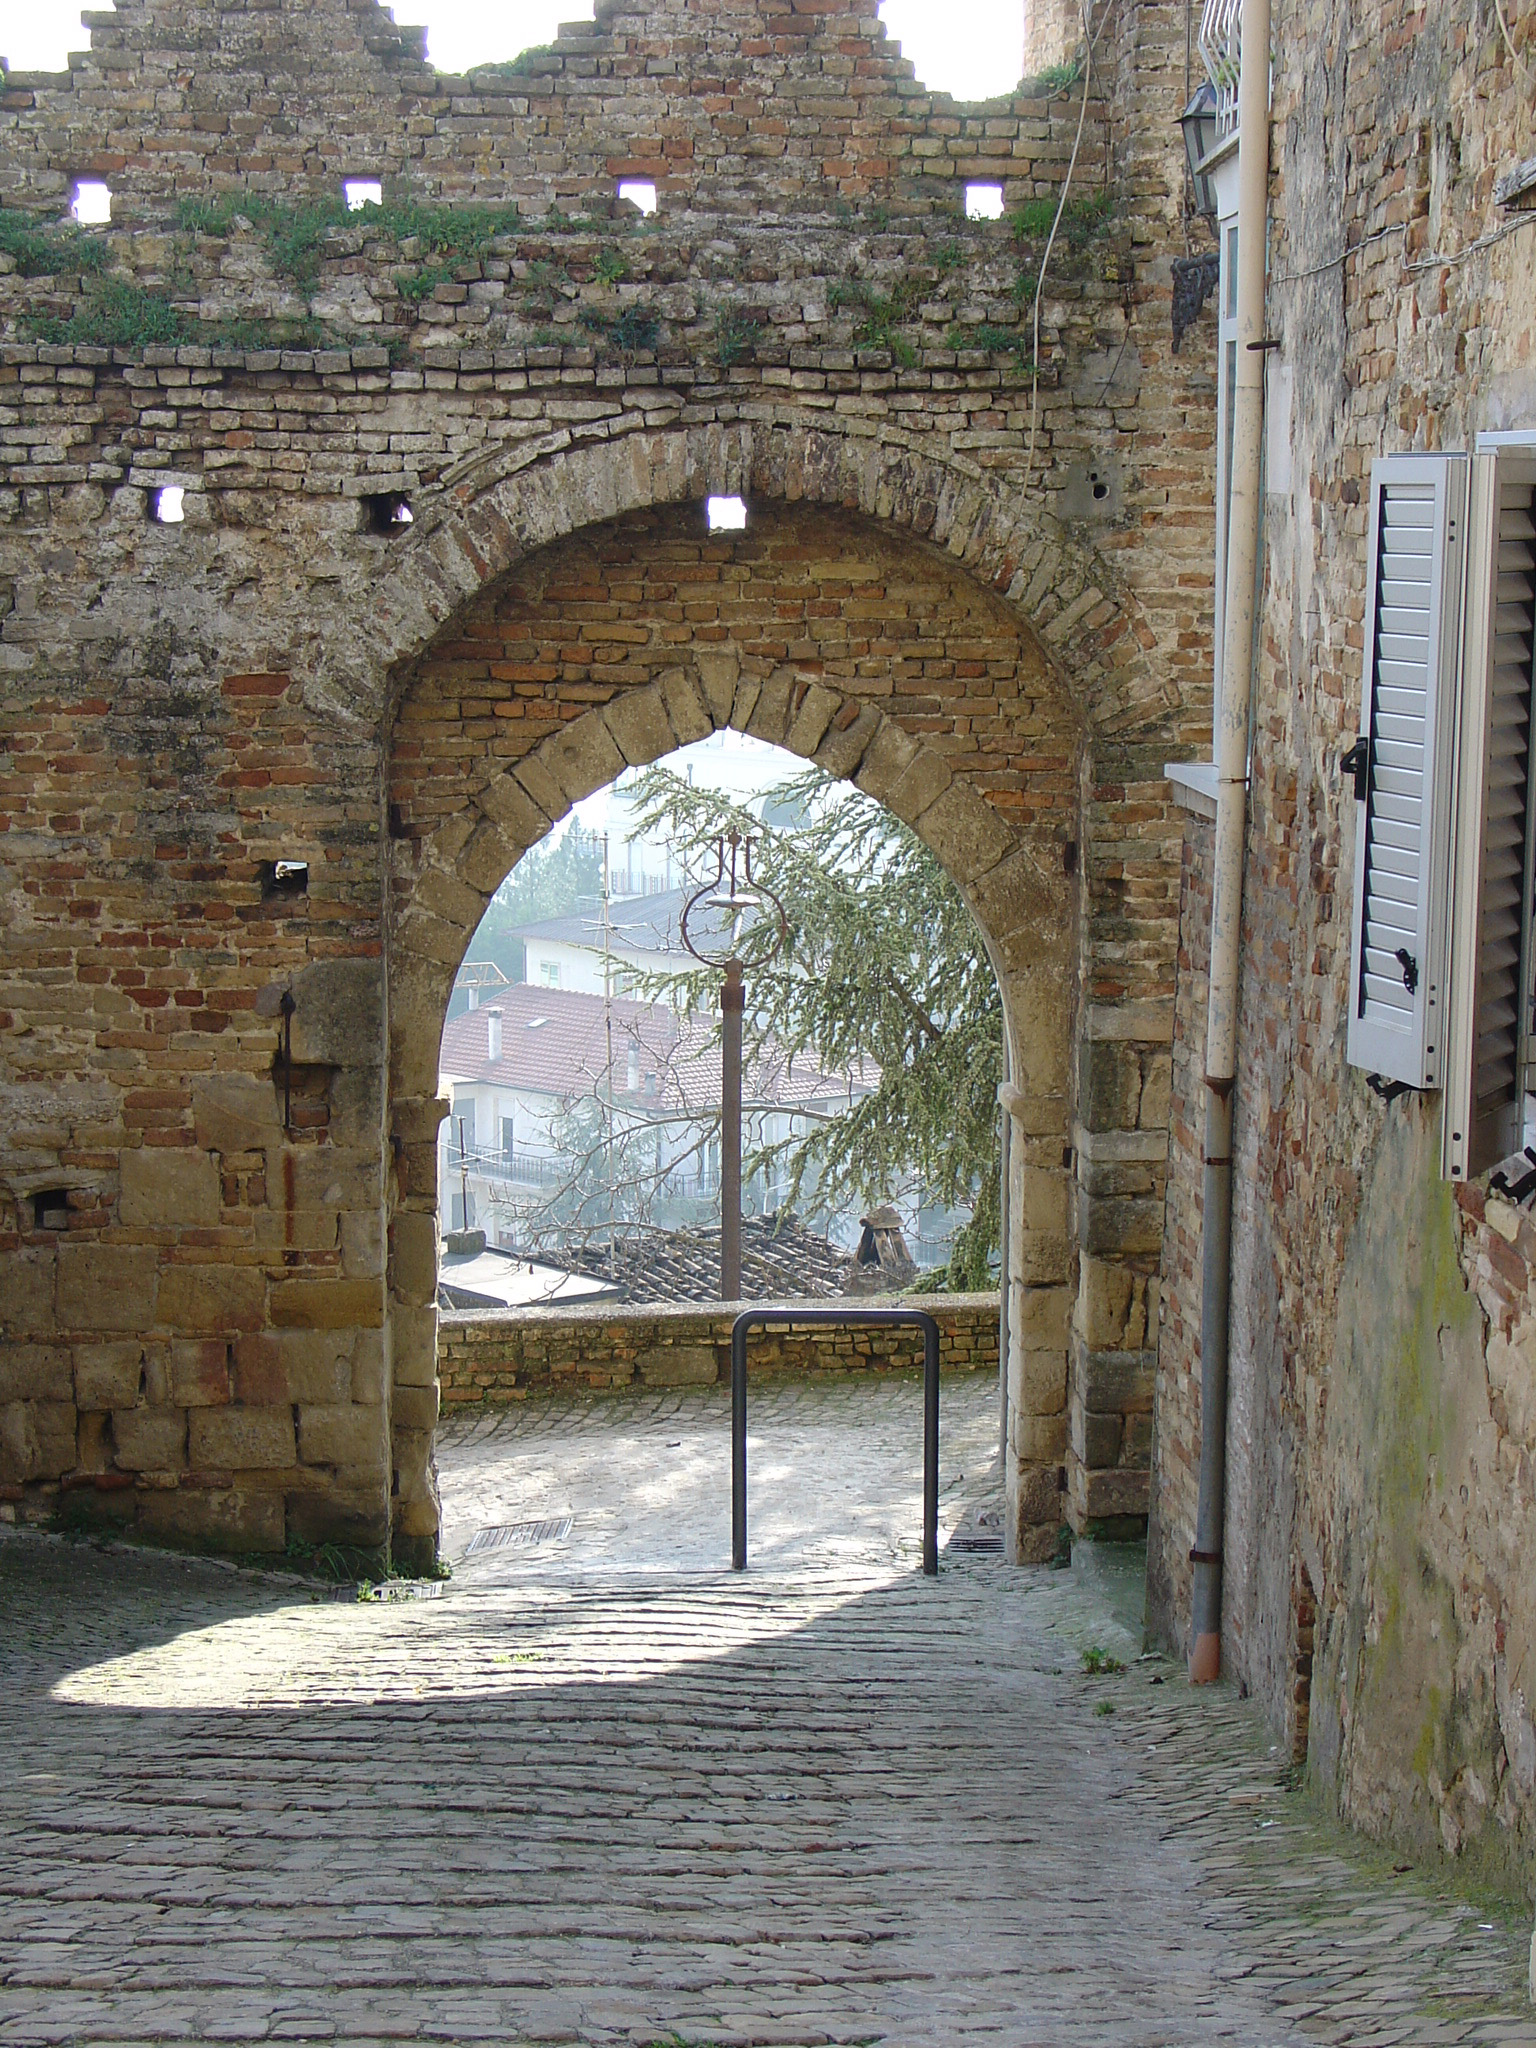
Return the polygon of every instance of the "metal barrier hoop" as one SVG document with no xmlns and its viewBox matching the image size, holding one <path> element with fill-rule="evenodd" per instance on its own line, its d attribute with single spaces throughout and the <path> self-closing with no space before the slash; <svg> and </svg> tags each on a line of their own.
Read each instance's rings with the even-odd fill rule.
<svg viewBox="0 0 1536 2048">
<path fill-rule="evenodd" d="M 904 1308 L 874 1309 L 795 1308 L 771 1306 L 743 1311 L 733 1322 L 731 1343 L 732 1419 L 732 1569 L 745 1570 L 747 1558 L 747 1469 L 746 1446 L 747 1385 L 747 1337 L 753 1327 L 808 1325 L 851 1327 L 903 1327 L 920 1329 L 924 1343 L 924 1420 L 922 1573 L 937 1576 L 938 1435 L 939 1417 L 939 1334 L 936 1320 L 925 1311 Z"/>
</svg>

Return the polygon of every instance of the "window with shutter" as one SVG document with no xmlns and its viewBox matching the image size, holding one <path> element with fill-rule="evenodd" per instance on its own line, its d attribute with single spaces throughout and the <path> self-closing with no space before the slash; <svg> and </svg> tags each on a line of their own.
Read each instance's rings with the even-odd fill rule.
<svg viewBox="0 0 1536 2048">
<path fill-rule="evenodd" d="M 1444 1030 L 1446 895 L 1448 886 L 1455 659 L 1459 628 L 1460 552 L 1467 463 L 1463 456 L 1384 457 L 1373 466 L 1360 743 L 1354 751 L 1357 834 L 1348 1059 L 1372 1073 L 1422 1089 L 1440 1085 Z"/>
<path fill-rule="evenodd" d="M 1468 554 L 1452 916 L 1453 935 L 1444 1135 L 1444 1171 L 1454 1179 L 1479 1174 L 1521 1147 L 1531 1043 L 1533 805 L 1533 655 L 1536 651 L 1536 451 L 1479 453 L 1474 459 L 1468 513 Z"/>
</svg>

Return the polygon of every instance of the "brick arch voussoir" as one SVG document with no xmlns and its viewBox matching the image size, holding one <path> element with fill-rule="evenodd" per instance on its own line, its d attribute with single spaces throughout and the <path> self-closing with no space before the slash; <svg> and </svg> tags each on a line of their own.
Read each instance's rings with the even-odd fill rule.
<svg viewBox="0 0 1536 2048">
<path fill-rule="evenodd" d="M 1013 610 L 1044 653 L 1064 695 L 1089 729 L 1119 734 L 1155 723 L 1177 706 L 1148 656 L 1154 637 L 1138 606 L 1097 551 L 1018 494 L 1007 472 L 982 471 L 892 443 L 795 422 L 718 424 L 632 434 L 577 447 L 562 432 L 539 446 L 481 456 L 420 507 L 416 527 L 374 595 L 369 661 L 397 676 L 457 611 L 533 552 L 580 530 L 632 512 L 729 492 L 850 509 L 940 548 Z M 335 666 L 356 658 L 340 635 L 319 654 L 316 683 L 321 698 L 357 703 L 364 686 Z"/>
<path fill-rule="evenodd" d="M 390 1083 L 394 1102 L 418 1101 L 435 1094 L 439 1037 L 454 977 L 490 900 L 513 867 L 585 797 L 613 782 L 626 768 L 646 766 L 727 726 L 783 748 L 879 799 L 929 846 L 959 887 L 975 918 L 997 978 L 1015 1051 L 1014 1072 L 1039 1095 L 1053 1094 L 1066 1054 L 1071 918 L 1070 885 L 943 756 L 870 703 L 785 667 L 765 679 L 743 673 L 734 651 L 707 648 L 659 678 L 586 713 L 468 791 L 466 805 L 417 846 L 414 876 L 395 891 L 390 933 Z"/>
</svg>

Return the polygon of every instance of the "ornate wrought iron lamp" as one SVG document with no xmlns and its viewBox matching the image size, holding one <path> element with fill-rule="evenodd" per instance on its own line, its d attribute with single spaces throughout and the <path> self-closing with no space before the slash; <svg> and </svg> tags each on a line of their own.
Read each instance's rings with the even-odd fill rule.
<svg viewBox="0 0 1536 2048">
<path fill-rule="evenodd" d="M 787 919 L 778 897 L 752 879 L 752 840 L 734 830 L 717 840 L 717 877 L 690 895 L 681 917 L 681 935 L 688 953 L 705 965 L 722 969 L 721 1241 L 720 1292 L 722 1301 L 741 1298 L 741 1098 L 745 963 L 740 956 L 746 936 L 773 920 L 766 939 L 751 946 L 754 965 L 765 966 L 778 957 L 788 939 Z M 703 933 L 697 939 L 689 925 L 699 907 L 715 913 L 723 929 L 724 953 Z"/>
</svg>

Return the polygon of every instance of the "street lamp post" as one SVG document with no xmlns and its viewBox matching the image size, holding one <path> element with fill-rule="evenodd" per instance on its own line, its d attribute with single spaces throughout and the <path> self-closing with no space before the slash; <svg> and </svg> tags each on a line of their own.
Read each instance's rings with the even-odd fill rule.
<svg viewBox="0 0 1536 2048">
<path fill-rule="evenodd" d="M 721 1234 L 720 1295 L 725 1302 L 741 1299 L 741 1101 L 745 966 L 739 952 L 744 933 L 768 911 L 776 921 L 770 945 L 753 947 L 754 965 L 765 966 L 777 957 L 788 938 L 787 922 L 782 906 L 771 892 L 754 883 L 751 872 L 752 841 L 734 830 L 717 841 L 717 876 L 689 898 L 681 918 L 681 936 L 688 951 L 703 964 L 722 968 Z M 690 931 L 690 919 L 699 905 L 720 914 L 725 923 L 728 951 L 723 959 Z"/>
<path fill-rule="evenodd" d="M 745 989 L 743 962 L 733 957 L 726 961 L 721 992 L 722 1034 L 721 1236 L 721 1298 L 727 1302 L 741 1298 L 741 1105 L 742 1049 Z"/>
</svg>

